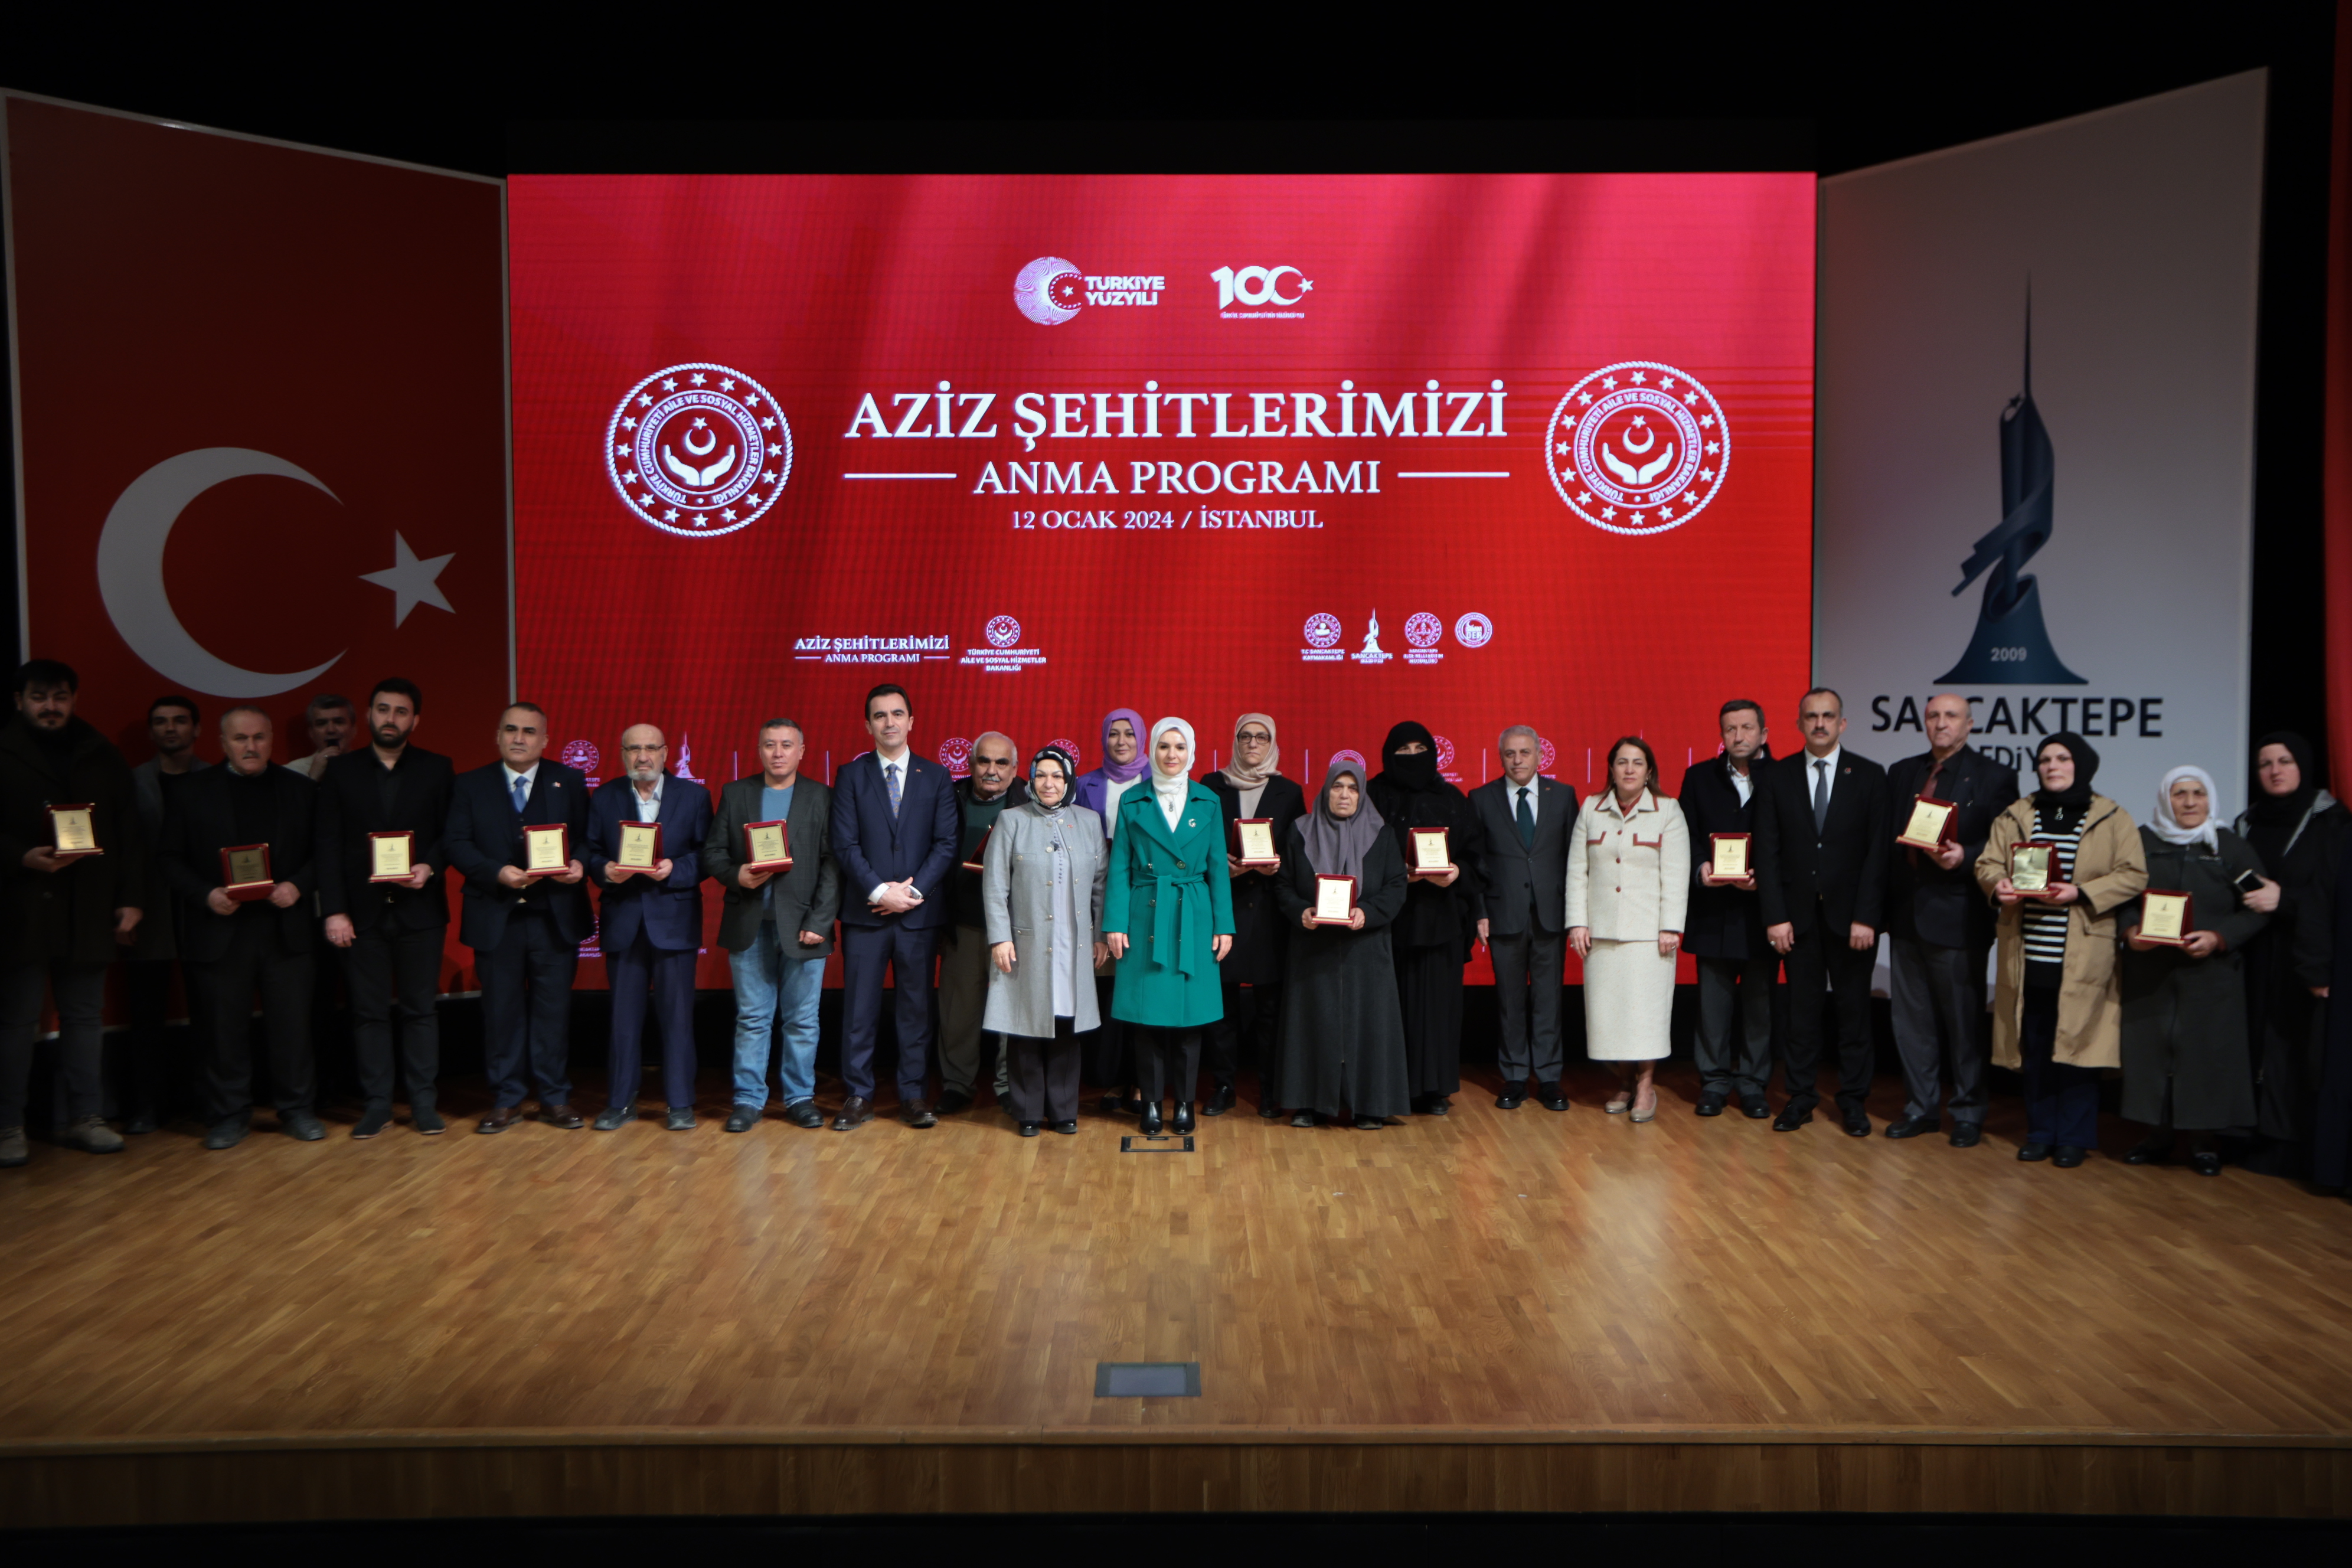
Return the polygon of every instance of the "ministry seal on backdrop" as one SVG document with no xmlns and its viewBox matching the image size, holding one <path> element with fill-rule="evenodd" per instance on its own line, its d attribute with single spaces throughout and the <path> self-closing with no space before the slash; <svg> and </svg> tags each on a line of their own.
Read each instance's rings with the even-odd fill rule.
<svg viewBox="0 0 2352 1568">
<path fill-rule="evenodd" d="M 1686 522 L 1720 493 L 1731 448 L 1722 410 L 1707 388 L 1683 370 L 1655 362 L 1629 361 L 1595 370 L 1571 387 L 1554 408 L 1547 432 L 1547 468 L 1555 489 L 1572 512 L 1594 526 L 1621 535 L 1661 533 Z"/>
<path fill-rule="evenodd" d="M 655 527 L 687 538 L 728 534 L 747 526 L 772 507 L 790 478 L 793 451 L 789 420 L 764 387 L 738 369 L 705 362 L 688 362 L 656 371 L 632 388 L 616 407 L 606 431 L 604 462 L 613 486 L 632 511 Z"/>
</svg>

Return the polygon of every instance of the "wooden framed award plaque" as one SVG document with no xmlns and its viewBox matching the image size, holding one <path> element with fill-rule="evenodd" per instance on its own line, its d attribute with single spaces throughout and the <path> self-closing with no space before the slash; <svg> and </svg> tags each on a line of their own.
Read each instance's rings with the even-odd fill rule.
<svg viewBox="0 0 2352 1568">
<path fill-rule="evenodd" d="M 527 877 L 533 879 L 566 874 L 569 869 L 568 834 L 564 824 L 530 825 L 524 827 L 524 862 L 522 868 Z"/>
<path fill-rule="evenodd" d="M 1924 795 L 1916 796 L 1903 832 L 1897 837 L 1898 844 L 1932 852 L 1938 850 L 1955 838 L 1956 805 Z"/>
<path fill-rule="evenodd" d="M 2186 946 L 2185 939 L 2192 930 L 2192 895 L 2184 891 L 2151 889 L 2143 893 L 2143 911 L 2137 936 L 2144 942 L 2173 946 Z"/>
<path fill-rule="evenodd" d="M 2049 841 L 2035 839 L 2019 843 L 2011 848 L 2010 880 L 2013 890 L 2021 897 L 2040 900 L 2049 900 L 2052 882 L 2059 874 L 2058 846 Z"/>
<path fill-rule="evenodd" d="M 1711 833 L 1710 873 L 1717 882 L 1738 882 L 1749 879 L 1753 874 L 1751 857 L 1752 834 L 1748 832 Z"/>
<path fill-rule="evenodd" d="M 744 868 L 757 873 L 789 871 L 794 862 L 789 849 L 788 824 L 782 819 L 747 824 L 744 827 Z"/>
<path fill-rule="evenodd" d="M 1410 828 L 1408 834 L 1412 861 L 1411 875 L 1424 878 L 1441 877 L 1454 872 L 1456 868 L 1451 861 L 1449 830 L 1444 826 Z"/>
<path fill-rule="evenodd" d="M 984 871 L 984 858 L 988 844 L 995 829 L 992 825 L 983 832 L 982 838 L 978 841 L 971 857 L 962 863 L 962 869 L 976 873 Z"/>
<path fill-rule="evenodd" d="M 1248 868 L 1272 868 L 1279 866 L 1280 858 L 1274 838 L 1272 818 L 1244 818 L 1233 821 L 1230 834 L 1233 858 Z"/>
<path fill-rule="evenodd" d="M 1347 925 L 1356 907 L 1357 878 L 1343 875 L 1319 874 L 1317 879 L 1317 899 L 1312 913 L 1316 925 Z"/>
<path fill-rule="evenodd" d="M 413 872 L 415 835 L 411 830 L 374 832 L 369 833 L 371 854 L 371 883 L 405 881 Z"/>
<path fill-rule="evenodd" d="M 623 870 L 651 874 L 662 859 L 662 829 L 660 824 L 625 820 L 618 823 L 618 841 L 613 863 Z"/>
<path fill-rule="evenodd" d="M 95 838 L 93 817 L 94 806 L 92 803 L 53 804 L 47 807 L 52 835 L 52 852 L 59 858 L 71 858 L 104 853 Z"/>
<path fill-rule="evenodd" d="M 268 898 L 274 889 L 268 844 L 263 843 L 225 847 L 220 851 L 224 892 L 233 902 L 247 902 Z"/>
</svg>

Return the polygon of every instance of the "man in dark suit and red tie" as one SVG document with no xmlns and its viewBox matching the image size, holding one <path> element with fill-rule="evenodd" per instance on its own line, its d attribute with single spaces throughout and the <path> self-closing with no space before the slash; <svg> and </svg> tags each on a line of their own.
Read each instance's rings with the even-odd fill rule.
<svg viewBox="0 0 2352 1568">
<path fill-rule="evenodd" d="M 589 790 L 582 772 L 542 756 L 549 737 L 546 715 L 538 705 L 522 701 L 503 710 L 497 733 L 500 760 L 456 778 L 445 840 L 449 863 L 465 876 L 460 939 L 475 951 L 482 994 L 487 1070 L 494 1090 L 494 1109 L 478 1123 L 477 1132 L 498 1133 L 520 1120 L 527 1089 L 536 1089 L 541 1120 L 560 1128 L 579 1130 L 584 1123 L 572 1105 L 568 1069 L 568 1022 L 578 951 L 592 926 L 581 854 L 585 837 Z M 565 829 L 566 859 L 562 870 L 535 878 L 527 874 L 526 827 L 558 825 Z"/>
<path fill-rule="evenodd" d="M 1820 1098 L 1817 1086 L 1826 975 L 1838 1012 L 1840 1081 L 1837 1096 L 1843 1128 L 1852 1137 L 1869 1137 L 1872 1127 L 1864 1106 L 1873 1073 L 1870 990 L 1893 829 L 1886 823 L 1885 771 L 1874 763 L 1842 750 L 1845 724 L 1841 696 L 1827 688 L 1807 691 L 1799 709 L 1803 749 L 1763 769 L 1763 787 L 1754 810 L 1755 867 L 1767 942 L 1784 960 L 1790 992 L 1790 1025 L 1784 1068 L 1790 1097 L 1774 1123 L 1775 1131 L 1795 1131 L 1808 1122 Z"/>
<path fill-rule="evenodd" d="M 874 1052 L 886 973 L 895 971 L 898 1087 L 902 1117 L 910 1127 L 931 1128 L 938 1120 L 926 1096 L 932 975 L 940 931 L 952 918 L 945 884 L 957 861 L 961 820 L 951 775 L 944 766 L 911 752 L 911 702 L 903 688 L 885 683 L 866 697 L 866 722 L 875 748 L 843 767 L 833 786 L 831 845 L 841 869 L 844 1005 L 842 1073 L 848 1094 L 832 1126 L 849 1131 L 873 1118 Z"/>
<path fill-rule="evenodd" d="M 666 737 L 652 724 L 629 726 L 621 738 L 625 773 L 600 785 L 591 797 L 585 862 L 600 900 L 599 943 L 607 966 L 611 994 L 608 1108 L 594 1120 L 596 1131 L 614 1131 L 634 1118 L 648 989 L 661 1033 L 667 1131 L 692 1130 L 696 1055 L 692 1030 L 696 963 L 702 938 L 701 851 L 712 817 L 709 794 L 703 784 L 667 773 Z M 623 824 L 656 824 L 661 839 L 649 871 L 623 865 Z"/>
<path fill-rule="evenodd" d="M 1472 899 L 1480 939 L 1488 944 L 1495 970 L 1502 1031 L 1497 1058 L 1503 1081 L 1496 1105 L 1507 1110 L 1524 1103 L 1531 1078 L 1540 1104 L 1558 1112 L 1569 1109 L 1561 1086 L 1563 1058 L 1560 1020 L 1566 945 L 1565 900 L 1568 854 L 1580 806 L 1573 791 L 1537 773 L 1541 740 L 1530 726 L 1514 725 L 1503 732 L 1497 744 L 1505 775 L 1475 788 L 1469 796 L 1482 831 L 1486 886 Z"/>
</svg>

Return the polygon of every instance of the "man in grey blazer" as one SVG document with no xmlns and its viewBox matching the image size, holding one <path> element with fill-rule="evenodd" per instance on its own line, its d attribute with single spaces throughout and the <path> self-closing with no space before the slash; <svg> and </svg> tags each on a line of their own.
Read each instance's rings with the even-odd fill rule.
<svg viewBox="0 0 2352 1568">
<path fill-rule="evenodd" d="M 1528 1079 L 1534 1079 L 1539 1103 L 1557 1112 L 1569 1109 L 1560 1086 L 1563 1061 L 1560 1019 L 1566 944 L 1565 894 L 1568 858 L 1580 806 L 1571 789 L 1537 774 L 1540 740 L 1531 727 L 1515 724 L 1500 735 L 1499 752 L 1506 776 L 1475 787 L 1469 795 L 1483 837 L 1484 886 L 1472 897 L 1479 936 L 1491 949 L 1503 1032 L 1498 1055 L 1503 1084 L 1496 1104 L 1507 1110 L 1525 1102 Z"/>
<path fill-rule="evenodd" d="M 730 1134 L 755 1127 L 770 1097 L 769 1060 L 779 1033 L 782 1038 L 780 1074 L 785 1119 L 800 1128 L 822 1128 L 824 1120 L 814 1102 L 814 1067 L 823 974 L 840 901 L 840 872 L 830 847 L 831 792 L 824 784 L 798 773 L 806 750 L 803 732 L 795 721 L 779 716 L 761 725 L 758 748 L 763 772 L 725 784 L 702 853 L 703 871 L 724 889 L 719 940 L 729 957 L 738 1012 L 733 1050 L 733 1106 L 724 1126 Z M 781 872 L 751 869 L 744 829 L 752 823 L 784 821 L 792 866 Z"/>
</svg>

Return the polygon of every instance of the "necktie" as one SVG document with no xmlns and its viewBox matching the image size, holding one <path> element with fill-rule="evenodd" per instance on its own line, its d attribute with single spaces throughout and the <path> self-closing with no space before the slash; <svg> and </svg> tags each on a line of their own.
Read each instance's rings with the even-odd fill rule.
<svg viewBox="0 0 2352 1568">
<path fill-rule="evenodd" d="M 901 800 L 901 790 L 897 764 L 887 764 L 886 770 L 888 797 L 894 818 L 898 815 Z"/>
<path fill-rule="evenodd" d="M 1817 838 L 1824 832 L 1830 800 L 1830 786 L 1828 770 L 1828 759 L 1815 759 L 1812 764 L 1816 773 L 1816 782 L 1812 803 Z"/>
<path fill-rule="evenodd" d="M 528 798 L 529 787 L 527 780 L 518 777 L 513 784 L 511 794 L 513 808 L 519 816 L 524 811 Z"/>
<path fill-rule="evenodd" d="M 1531 848 L 1536 826 L 1534 816 L 1528 797 L 1529 786 L 1522 785 L 1517 790 L 1518 798 L 1516 817 L 1518 834 L 1524 846 Z"/>
</svg>

